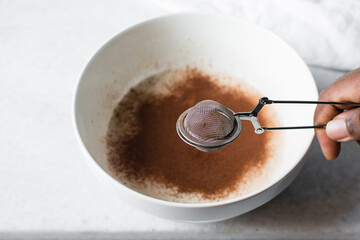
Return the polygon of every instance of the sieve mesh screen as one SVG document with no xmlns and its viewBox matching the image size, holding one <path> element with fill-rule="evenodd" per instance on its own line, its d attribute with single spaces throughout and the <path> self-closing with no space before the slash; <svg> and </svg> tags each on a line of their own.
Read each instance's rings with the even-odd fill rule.
<svg viewBox="0 0 360 240">
<path fill-rule="evenodd" d="M 189 109 L 188 113 L 184 120 L 184 128 L 187 133 L 193 137 L 208 142 L 225 138 L 229 134 L 231 133 L 234 127 L 234 115 L 231 110 L 222 105 L 221 104 L 211 100 L 205 100 L 200 102 L 193 107 Z"/>
</svg>

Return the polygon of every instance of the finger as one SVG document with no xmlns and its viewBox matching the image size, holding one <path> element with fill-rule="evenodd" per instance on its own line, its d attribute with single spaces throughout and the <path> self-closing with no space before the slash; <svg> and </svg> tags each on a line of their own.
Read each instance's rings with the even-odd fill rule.
<svg viewBox="0 0 360 240">
<path fill-rule="evenodd" d="M 325 125 L 336 116 L 344 111 L 332 105 L 322 105 L 318 104 L 315 110 L 314 117 L 314 124 L 317 125 Z"/>
<path fill-rule="evenodd" d="M 360 68 L 346 74 L 340 78 L 333 84 L 322 92 L 319 97 L 319 100 L 328 101 L 351 102 L 360 102 Z M 343 109 L 348 109 L 349 107 L 338 105 L 317 105 L 314 116 L 314 125 L 326 125 L 330 121 L 336 116 L 341 113 L 342 113 Z M 340 144 L 329 137 L 324 129 L 317 129 L 315 132 L 324 155 L 328 159 L 334 159 L 338 156 L 340 149 Z"/>
<path fill-rule="evenodd" d="M 357 140 L 360 140 L 360 108 L 355 108 L 342 113 L 336 116 L 334 119 L 327 123 L 326 130 L 326 132 L 329 138 L 336 141 L 341 142 L 345 142 Z"/>
<path fill-rule="evenodd" d="M 360 102 L 360 94 L 359 96 L 360 88 L 360 67 L 352 72 L 346 74 L 340 78 L 333 84 L 329 87 L 320 93 L 319 100 L 324 101 L 352 102 Z M 349 109 L 349 106 L 341 105 L 328 105 L 318 104 L 315 111 L 314 117 L 314 121 L 315 125 L 325 125 L 337 115 L 345 109 Z M 355 71 L 357 74 L 353 75 Z"/>
<path fill-rule="evenodd" d="M 339 155 L 340 151 L 340 143 L 333 140 L 329 138 L 327 134 L 325 129 L 317 129 L 315 130 L 316 134 L 317 138 L 318 138 L 320 146 L 324 156 L 329 160 L 333 160 Z"/>
<path fill-rule="evenodd" d="M 328 136 L 325 129 L 316 129 L 315 132 L 317 137 L 324 156 L 329 160 L 333 160 L 334 159 L 339 155 L 340 149 L 340 143 L 337 142 L 328 137 Z M 324 105 L 318 105 L 318 106 L 315 111 L 314 120 L 314 125 L 326 125 L 328 122 L 341 112 L 338 109 L 331 105 L 326 106 Z"/>
</svg>

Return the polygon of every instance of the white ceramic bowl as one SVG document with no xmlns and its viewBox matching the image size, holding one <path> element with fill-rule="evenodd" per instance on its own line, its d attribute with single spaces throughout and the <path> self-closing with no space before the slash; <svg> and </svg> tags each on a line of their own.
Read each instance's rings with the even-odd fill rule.
<svg viewBox="0 0 360 240">
<path fill-rule="evenodd" d="M 318 96 L 316 85 L 308 68 L 296 52 L 277 36 L 253 24 L 229 17 L 197 14 L 181 14 L 157 18 L 134 26 L 120 33 L 102 47 L 89 62 L 82 75 L 77 87 L 74 103 L 74 121 L 77 136 L 94 173 L 123 200 L 142 210 L 164 218 L 181 221 L 202 222 L 224 220 L 245 213 L 267 202 L 278 194 L 291 183 L 303 165 L 302 160 L 312 141 L 314 134 L 312 130 L 284 131 L 284 142 L 281 152 L 281 160 L 272 181 L 265 184 L 255 192 L 226 201 L 200 204 L 189 204 L 164 201 L 141 194 L 123 185 L 114 178 L 108 168 L 106 158 L 105 138 L 108 123 L 114 108 L 122 97 L 130 88 L 149 75 L 170 68 L 190 66 L 198 67 L 202 69 L 211 68 L 245 80 L 271 99 L 291 99 L 316 100 Z M 313 106 L 283 106 L 277 110 L 283 125 L 312 125 Z"/>
</svg>

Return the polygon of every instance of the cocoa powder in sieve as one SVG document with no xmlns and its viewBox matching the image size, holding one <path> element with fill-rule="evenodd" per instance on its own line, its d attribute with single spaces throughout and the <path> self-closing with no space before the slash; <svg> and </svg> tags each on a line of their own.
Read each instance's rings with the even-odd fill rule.
<svg viewBox="0 0 360 240">
<path fill-rule="evenodd" d="M 153 91 L 148 91 L 157 81 L 156 76 L 145 80 L 138 86 L 131 89 L 124 97 L 116 108 L 110 121 L 107 135 L 108 161 L 110 168 L 115 174 L 120 173 L 124 174 L 129 181 L 140 183 L 155 181 L 169 188 L 175 188 L 178 193 L 191 193 L 199 194 L 203 198 L 210 199 L 224 197 L 236 189 L 239 184 L 246 182 L 245 175 L 250 171 L 256 173 L 262 170 L 263 166 L 273 153 L 268 143 L 272 140 L 273 133 L 269 132 L 259 135 L 255 134 L 253 126 L 247 121 L 243 121 L 243 129 L 238 139 L 218 152 L 208 153 L 200 151 L 186 144 L 178 137 L 175 126 L 178 117 L 185 110 L 199 102 L 206 99 L 214 100 L 235 111 L 251 111 L 256 105 L 261 95 L 247 92 L 246 89 L 234 89 L 227 87 L 222 87 L 217 78 L 206 74 L 196 69 L 186 69 L 183 76 L 183 80 L 168 86 L 166 95 Z M 261 123 L 265 126 L 272 126 L 277 124 L 265 107 L 259 116 Z"/>
</svg>

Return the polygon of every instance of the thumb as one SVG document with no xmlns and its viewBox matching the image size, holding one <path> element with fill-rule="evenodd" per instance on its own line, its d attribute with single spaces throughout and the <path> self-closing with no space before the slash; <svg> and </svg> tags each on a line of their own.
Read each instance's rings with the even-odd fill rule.
<svg viewBox="0 0 360 240">
<path fill-rule="evenodd" d="M 358 140 L 360 140 L 360 108 L 355 108 L 344 112 L 336 116 L 334 119 L 327 123 L 326 128 L 326 132 L 329 138 L 336 141 L 343 142 Z"/>
</svg>

